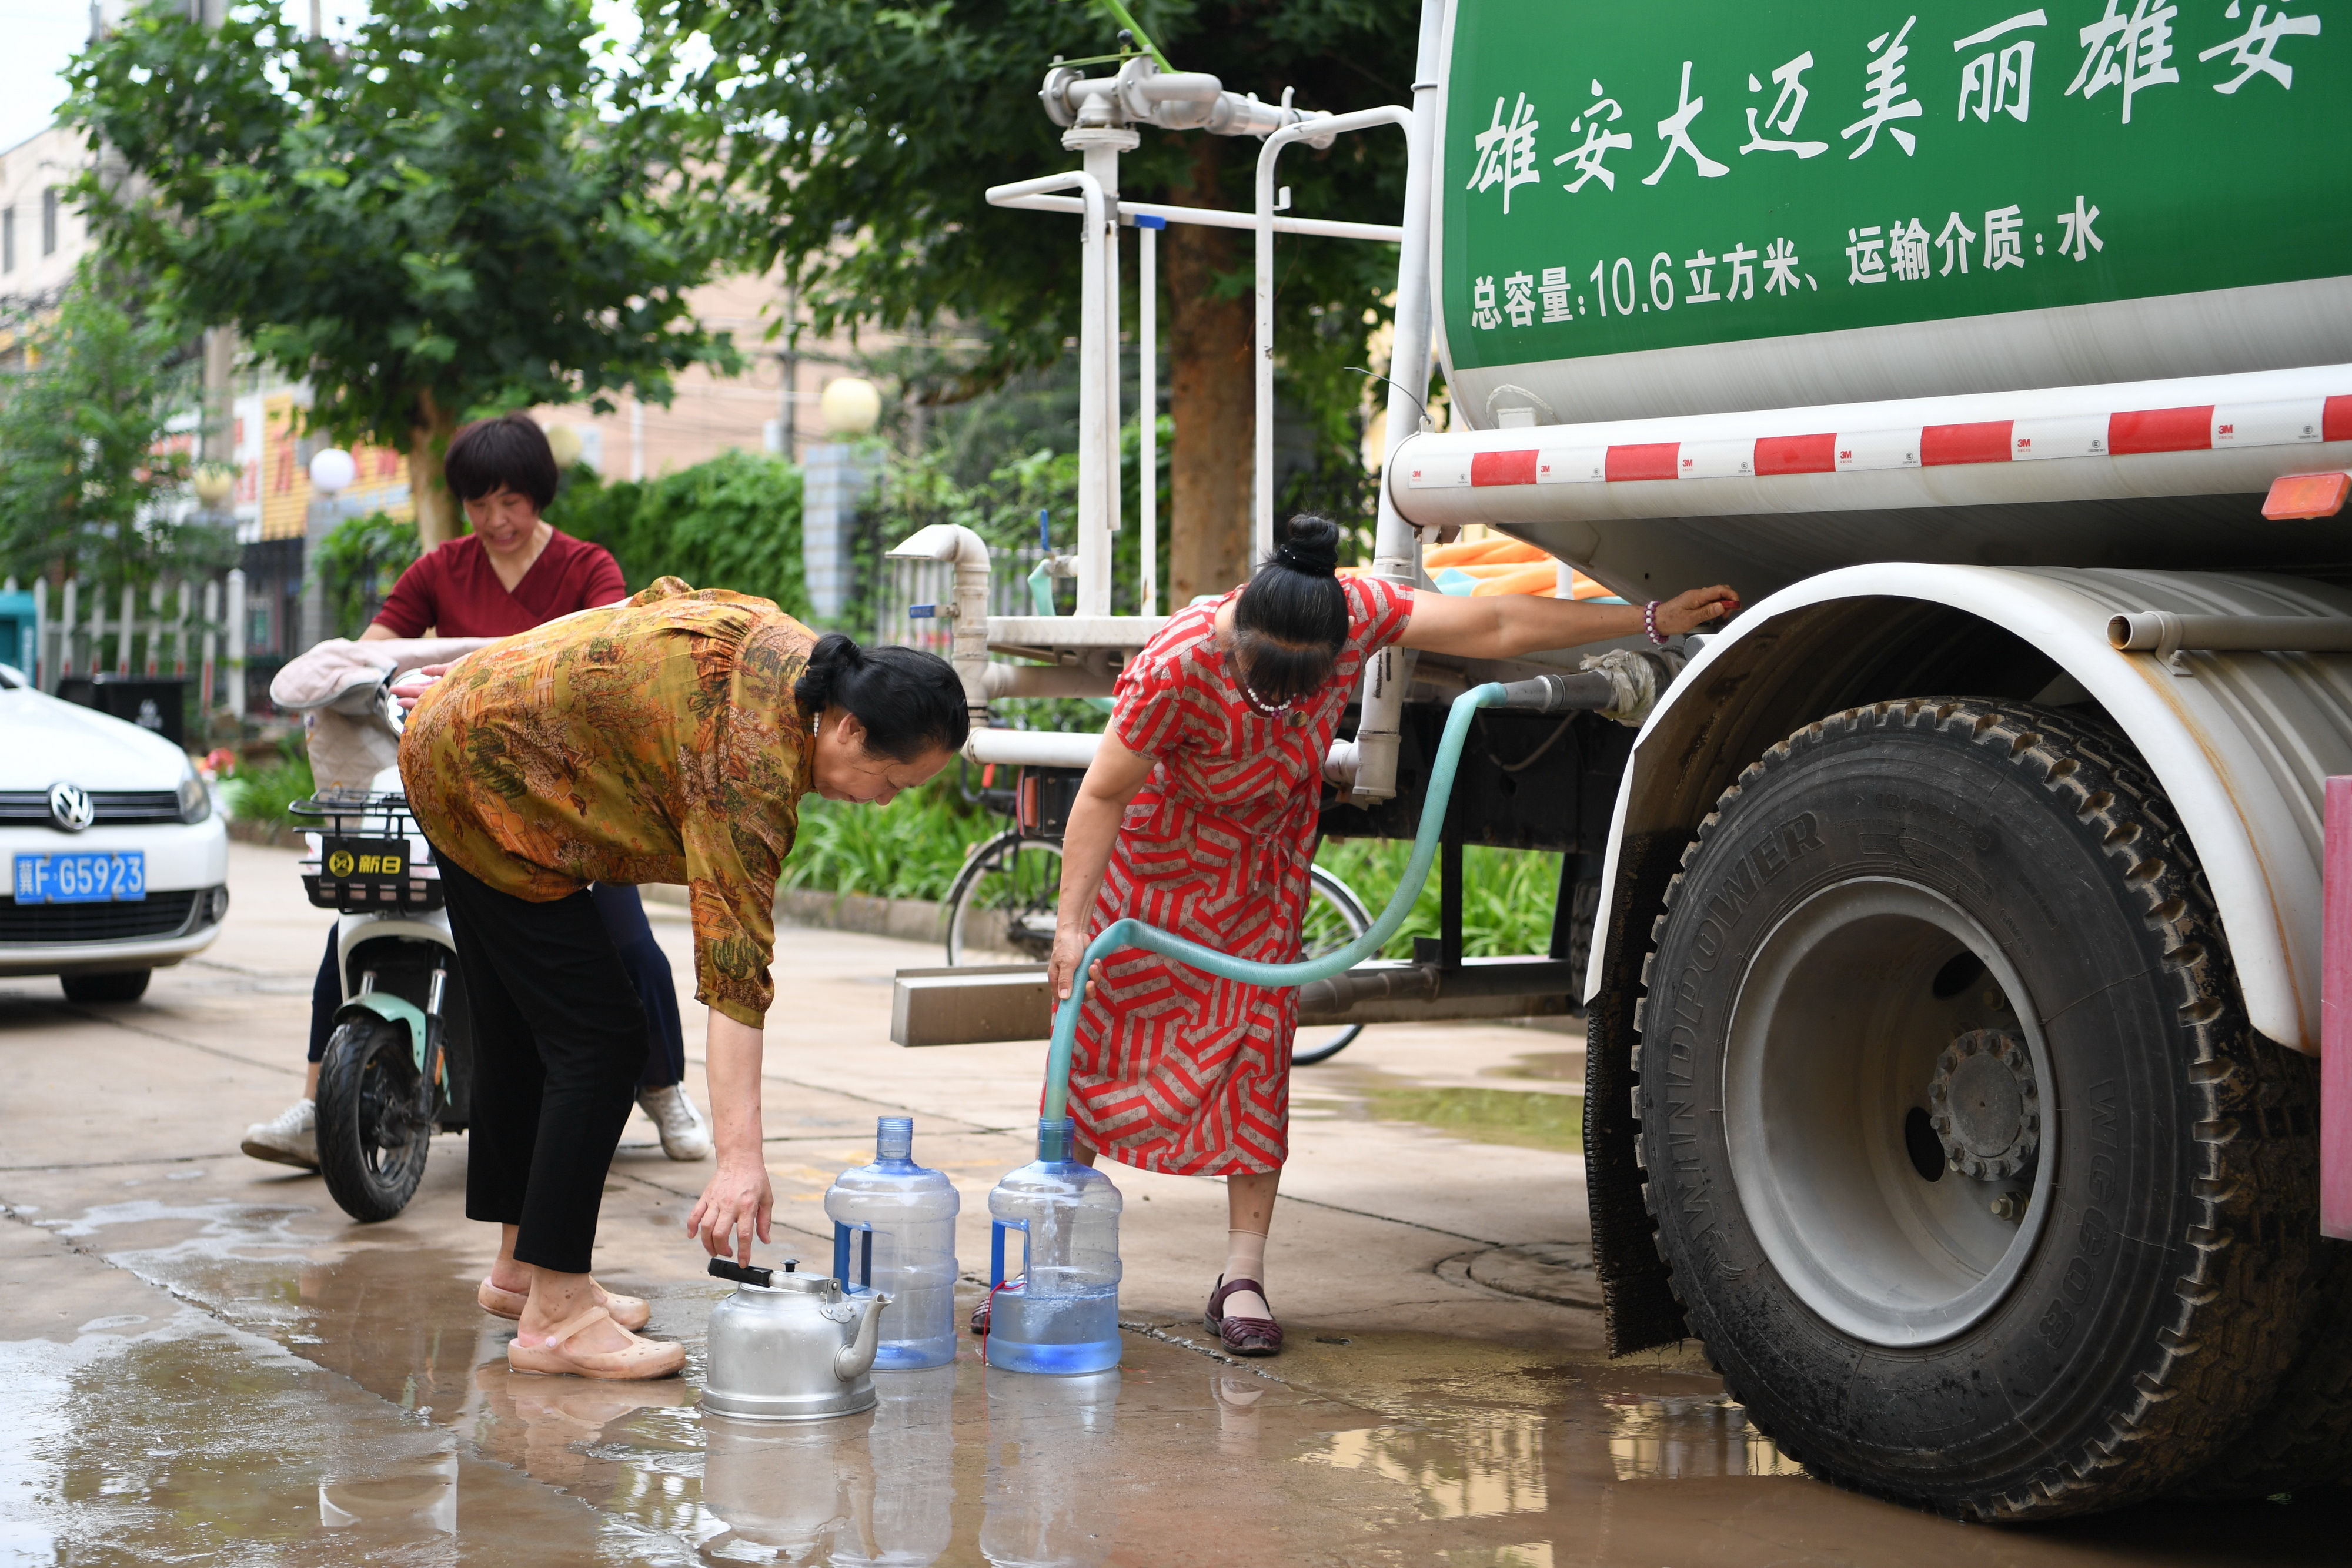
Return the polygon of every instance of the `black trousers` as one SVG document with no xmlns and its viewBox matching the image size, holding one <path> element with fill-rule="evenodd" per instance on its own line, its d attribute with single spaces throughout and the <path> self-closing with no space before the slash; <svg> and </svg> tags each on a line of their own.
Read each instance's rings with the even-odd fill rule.
<svg viewBox="0 0 2352 1568">
<path fill-rule="evenodd" d="M 648 1049 L 640 1087 L 653 1090 L 677 1084 L 685 1078 L 681 1018 L 668 959 L 653 936 L 637 888 L 629 884 L 599 884 L 589 893 L 614 941 L 648 1020 Z M 308 1061 L 320 1062 L 334 1028 L 334 1016 L 343 1002 L 342 981 L 337 971 L 338 931 L 331 926 L 314 985 Z"/>
<path fill-rule="evenodd" d="M 474 1059 L 467 1208 L 468 1218 L 519 1226 L 517 1260 L 565 1273 L 589 1272 L 603 1187 L 648 1054 L 646 1016 L 605 922 L 586 892 L 548 903 L 531 903 L 490 888 L 436 851 L 474 1027 Z"/>
</svg>

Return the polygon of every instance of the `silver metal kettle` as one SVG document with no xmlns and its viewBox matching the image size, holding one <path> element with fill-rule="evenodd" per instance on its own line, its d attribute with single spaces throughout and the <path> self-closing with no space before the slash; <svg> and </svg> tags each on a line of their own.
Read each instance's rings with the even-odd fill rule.
<svg viewBox="0 0 2352 1568">
<path fill-rule="evenodd" d="M 870 1376 L 887 1295 L 845 1292 L 841 1281 L 829 1276 L 799 1274 L 792 1259 L 776 1270 L 740 1265 L 722 1257 L 709 1263 L 711 1276 L 735 1282 L 738 1289 L 713 1307 L 708 1325 L 706 1381 L 701 1404 L 706 1411 L 753 1421 L 803 1421 L 856 1414 L 875 1408 L 878 1399 Z"/>
</svg>

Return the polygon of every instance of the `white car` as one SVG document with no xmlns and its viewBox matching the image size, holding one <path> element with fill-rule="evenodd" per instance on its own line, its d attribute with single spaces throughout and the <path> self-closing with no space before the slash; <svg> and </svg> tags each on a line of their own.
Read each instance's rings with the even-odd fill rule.
<svg viewBox="0 0 2352 1568">
<path fill-rule="evenodd" d="M 7 860 L 6 897 L 0 897 L 0 977 L 58 974 L 68 998 L 83 1002 L 135 1000 L 143 993 L 152 968 L 176 964 L 214 942 L 228 907 L 226 833 L 187 757 L 169 740 L 139 727 L 38 692 L 16 669 L 0 664 L 0 854 Z"/>
</svg>

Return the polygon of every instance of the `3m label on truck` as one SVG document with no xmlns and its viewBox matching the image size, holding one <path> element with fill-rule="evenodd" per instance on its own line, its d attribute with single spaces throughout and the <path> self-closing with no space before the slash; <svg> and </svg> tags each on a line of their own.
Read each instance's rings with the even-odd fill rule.
<svg viewBox="0 0 2352 1568">
<path fill-rule="evenodd" d="M 1453 362 L 1475 368 L 2335 277 L 2352 250 L 2352 173 L 2339 144 L 2352 105 L 2352 15 L 2305 0 L 2045 0 L 1726 4 L 1459 0 L 1454 18 L 1444 123 L 1442 303 Z"/>
</svg>

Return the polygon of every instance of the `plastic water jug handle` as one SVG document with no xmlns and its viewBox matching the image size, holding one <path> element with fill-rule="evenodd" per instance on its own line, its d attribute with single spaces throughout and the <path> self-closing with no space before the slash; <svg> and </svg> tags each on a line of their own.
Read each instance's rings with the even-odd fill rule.
<svg viewBox="0 0 2352 1568">
<path fill-rule="evenodd" d="M 852 1282 L 849 1278 L 849 1233 L 854 1230 L 863 1232 L 861 1268 L 856 1285 L 870 1291 L 872 1283 L 873 1228 L 869 1222 L 836 1222 L 835 1226 L 833 1274 L 846 1289 Z"/>
<path fill-rule="evenodd" d="M 991 1246 L 991 1290 L 1004 1284 L 1004 1234 L 1009 1229 L 1017 1229 L 1023 1233 L 1023 1258 L 1022 1277 L 1025 1278 L 1029 1261 L 1029 1236 L 1027 1221 L 994 1219 L 992 1223 Z"/>
</svg>

